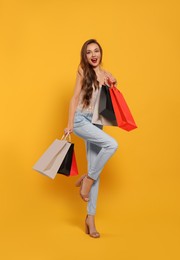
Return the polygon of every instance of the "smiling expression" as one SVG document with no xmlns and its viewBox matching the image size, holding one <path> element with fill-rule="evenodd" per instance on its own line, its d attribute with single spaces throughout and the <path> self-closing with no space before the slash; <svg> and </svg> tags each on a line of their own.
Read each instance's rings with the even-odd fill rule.
<svg viewBox="0 0 180 260">
<path fill-rule="evenodd" d="M 88 44 L 86 52 L 86 55 L 88 63 L 95 68 L 95 67 L 99 66 L 99 65 L 101 61 L 101 52 L 99 46 L 95 43 L 90 43 L 92 44 Z"/>
</svg>

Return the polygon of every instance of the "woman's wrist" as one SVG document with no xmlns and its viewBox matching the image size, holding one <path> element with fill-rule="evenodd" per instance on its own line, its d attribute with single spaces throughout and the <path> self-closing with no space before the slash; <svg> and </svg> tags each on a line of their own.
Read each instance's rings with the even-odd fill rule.
<svg viewBox="0 0 180 260">
<path fill-rule="evenodd" d="M 67 127 L 68 128 L 73 128 L 73 123 L 72 122 L 68 122 Z"/>
</svg>

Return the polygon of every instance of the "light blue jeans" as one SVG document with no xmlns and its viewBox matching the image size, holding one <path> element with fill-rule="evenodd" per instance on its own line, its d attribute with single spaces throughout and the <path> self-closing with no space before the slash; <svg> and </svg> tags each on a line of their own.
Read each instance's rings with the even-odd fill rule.
<svg viewBox="0 0 180 260">
<path fill-rule="evenodd" d="M 99 185 L 100 179 L 100 174 L 104 166 L 108 160 L 114 153 L 117 149 L 118 145 L 116 141 L 102 130 L 102 126 L 92 124 L 91 119 L 92 121 L 92 113 L 75 111 L 74 124 L 73 132 L 78 136 L 85 140 L 87 157 L 88 165 L 88 176 L 95 180 L 91 188 L 89 195 L 89 200 L 87 206 L 87 213 L 90 215 L 95 215 L 96 211 L 96 205 L 98 194 Z"/>
</svg>

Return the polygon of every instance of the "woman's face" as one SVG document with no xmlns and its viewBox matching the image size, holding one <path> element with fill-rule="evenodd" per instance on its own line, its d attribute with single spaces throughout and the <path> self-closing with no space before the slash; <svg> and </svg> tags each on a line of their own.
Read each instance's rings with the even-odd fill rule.
<svg viewBox="0 0 180 260">
<path fill-rule="evenodd" d="M 101 54 L 99 46 L 95 43 L 90 43 L 92 44 L 88 44 L 86 52 L 86 56 L 89 64 L 93 66 L 93 67 L 97 67 L 100 63 L 101 59 Z"/>
</svg>

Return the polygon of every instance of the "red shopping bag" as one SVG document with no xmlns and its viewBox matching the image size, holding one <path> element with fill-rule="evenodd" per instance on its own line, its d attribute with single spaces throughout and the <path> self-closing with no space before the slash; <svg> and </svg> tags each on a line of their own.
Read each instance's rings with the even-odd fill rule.
<svg viewBox="0 0 180 260">
<path fill-rule="evenodd" d="M 76 161 L 75 152 L 73 152 L 72 161 L 71 167 L 70 176 L 73 176 L 78 175 L 78 170 Z"/>
<path fill-rule="evenodd" d="M 135 122 L 128 106 L 124 98 L 122 93 L 113 85 L 112 86 L 109 90 L 110 90 L 110 94 L 114 110 L 118 127 L 119 127 L 127 131 L 130 131 L 136 128 L 137 128 L 137 126 Z"/>
</svg>

